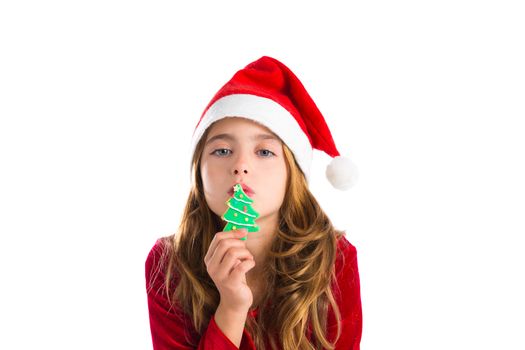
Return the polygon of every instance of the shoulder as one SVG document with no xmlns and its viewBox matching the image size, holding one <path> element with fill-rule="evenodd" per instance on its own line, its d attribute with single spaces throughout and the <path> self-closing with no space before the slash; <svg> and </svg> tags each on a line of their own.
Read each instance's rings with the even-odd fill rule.
<svg viewBox="0 0 525 350">
<path fill-rule="evenodd" d="M 343 232 L 337 241 L 337 249 L 335 267 L 336 271 L 336 275 L 340 274 L 357 263 L 357 250 L 355 246 L 348 240 Z"/>
<path fill-rule="evenodd" d="M 342 308 L 347 308 L 351 300 L 356 302 L 360 297 L 360 286 L 357 253 L 356 247 L 343 235 L 337 240 L 337 253 L 335 265 L 335 278 L 332 282 L 334 296 L 338 302 L 338 305 L 347 305 Z"/>
<path fill-rule="evenodd" d="M 164 238 L 160 238 L 158 239 L 157 239 L 153 246 L 150 250 L 147 256 L 146 261 L 146 271 L 150 271 L 154 268 L 158 267 L 161 259 L 163 256 L 165 252 L 166 246 Z"/>
<path fill-rule="evenodd" d="M 160 283 L 164 281 L 167 264 L 170 259 L 170 254 L 169 254 L 171 250 L 168 237 L 163 237 L 156 240 L 156 241 L 150 250 L 147 256 L 145 263 L 145 269 L 146 285 L 149 291 L 154 285 L 158 287 Z"/>
<path fill-rule="evenodd" d="M 338 249 L 339 250 L 347 254 L 356 254 L 357 249 L 356 248 L 346 237 L 343 231 L 340 237 L 339 237 L 337 241 Z"/>
</svg>

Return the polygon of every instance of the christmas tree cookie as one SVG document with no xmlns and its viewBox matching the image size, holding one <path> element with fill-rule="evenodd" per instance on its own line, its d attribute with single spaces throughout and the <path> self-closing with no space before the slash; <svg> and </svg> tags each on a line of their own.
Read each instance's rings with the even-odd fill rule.
<svg viewBox="0 0 525 350">
<path fill-rule="evenodd" d="M 245 194 L 240 184 L 236 184 L 234 187 L 233 197 L 226 202 L 228 208 L 221 218 L 228 223 L 222 231 L 227 231 L 236 230 L 244 228 L 249 232 L 255 232 L 259 231 L 259 227 L 255 221 L 260 215 L 252 208 L 253 200 Z M 240 239 L 242 240 L 246 240 L 246 236 Z"/>
</svg>

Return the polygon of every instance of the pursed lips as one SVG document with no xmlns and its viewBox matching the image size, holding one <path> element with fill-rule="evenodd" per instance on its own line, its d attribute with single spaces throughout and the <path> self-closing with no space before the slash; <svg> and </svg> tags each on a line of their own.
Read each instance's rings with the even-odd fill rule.
<svg viewBox="0 0 525 350">
<path fill-rule="evenodd" d="M 243 191 L 247 194 L 246 195 L 250 196 L 254 194 L 254 192 L 251 188 L 246 185 L 242 184 Z M 229 195 L 232 196 L 233 196 L 234 191 L 233 190 L 233 185 L 228 192 Z"/>
</svg>

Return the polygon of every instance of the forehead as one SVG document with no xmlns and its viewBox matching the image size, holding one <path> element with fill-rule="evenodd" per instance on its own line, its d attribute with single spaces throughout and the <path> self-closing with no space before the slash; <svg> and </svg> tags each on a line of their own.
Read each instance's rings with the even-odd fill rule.
<svg viewBox="0 0 525 350">
<path fill-rule="evenodd" d="M 254 141 L 259 140 L 273 140 L 281 143 L 280 138 L 268 128 L 258 123 L 248 119 L 239 117 L 227 117 L 216 122 L 211 126 L 207 137 L 206 144 L 218 139 L 223 139 L 233 141 L 243 138 L 253 139 Z"/>
</svg>

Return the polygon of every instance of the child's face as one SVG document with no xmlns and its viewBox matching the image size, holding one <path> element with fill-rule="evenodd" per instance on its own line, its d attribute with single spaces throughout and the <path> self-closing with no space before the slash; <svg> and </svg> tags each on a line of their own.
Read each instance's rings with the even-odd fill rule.
<svg viewBox="0 0 525 350">
<path fill-rule="evenodd" d="M 287 178 L 287 169 L 284 157 L 282 142 L 267 128 L 250 120 L 242 118 L 224 118 L 214 124 L 208 134 L 201 161 L 201 169 L 205 198 L 209 207 L 216 215 L 221 216 L 227 209 L 226 202 L 230 197 L 229 192 L 235 183 L 242 183 L 250 187 L 254 193 L 246 193 L 250 198 L 254 200 L 253 207 L 260 215 L 258 222 L 265 220 L 278 222 L 278 212 L 284 198 Z M 272 138 L 255 138 L 261 135 L 265 135 Z M 223 136 L 217 138 L 218 134 Z"/>
</svg>

